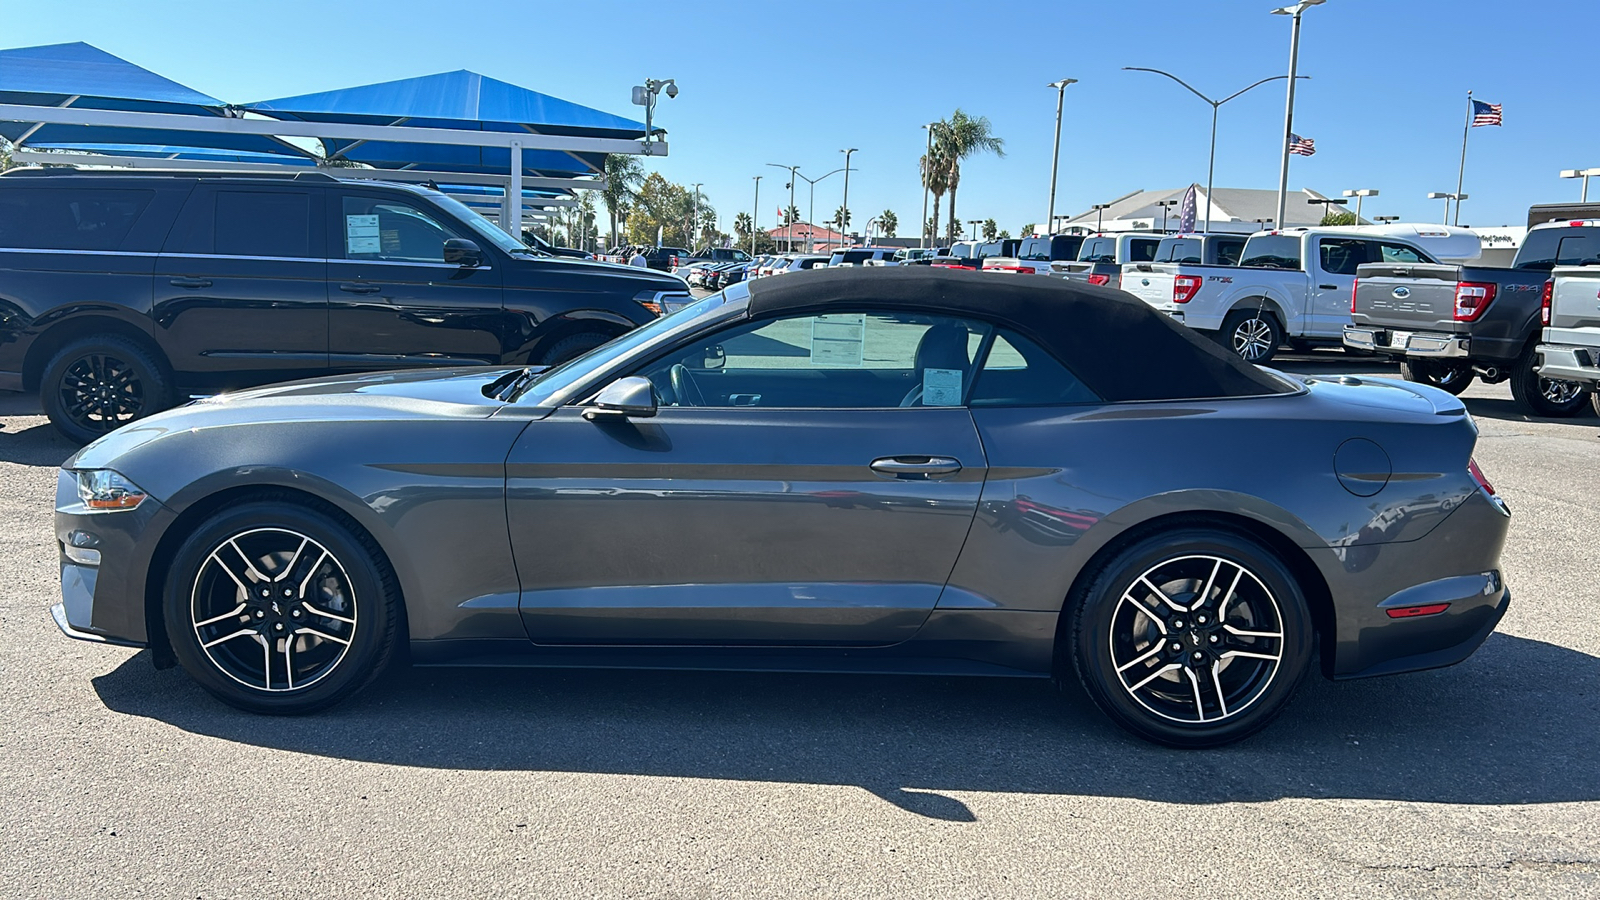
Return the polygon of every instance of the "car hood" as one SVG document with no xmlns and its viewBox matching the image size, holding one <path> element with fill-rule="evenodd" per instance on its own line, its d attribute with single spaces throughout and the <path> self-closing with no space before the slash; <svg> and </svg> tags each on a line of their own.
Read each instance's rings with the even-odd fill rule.
<svg viewBox="0 0 1600 900">
<path fill-rule="evenodd" d="M 339 375 L 285 383 L 218 395 L 140 419 L 90 443 L 62 465 L 67 468 L 92 468 L 108 466 L 116 457 L 168 435 L 200 430 L 272 423 L 430 418 L 480 419 L 489 417 L 506 405 L 485 395 L 485 387 L 519 369 L 507 367 L 469 367 Z"/>
</svg>

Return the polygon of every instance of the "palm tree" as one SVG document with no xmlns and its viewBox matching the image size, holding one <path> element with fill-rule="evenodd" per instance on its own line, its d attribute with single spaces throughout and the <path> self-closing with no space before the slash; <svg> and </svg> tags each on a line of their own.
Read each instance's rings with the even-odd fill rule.
<svg viewBox="0 0 1600 900">
<path fill-rule="evenodd" d="M 998 226 L 995 219 L 989 218 L 980 225 L 982 235 L 986 241 L 991 241 L 995 240 L 998 233 Z"/>
<path fill-rule="evenodd" d="M 878 216 L 881 231 L 885 237 L 895 237 L 898 225 L 898 221 L 897 217 L 893 211 L 886 209 Z"/>
<path fill-rule="evenodd" d="M 630 155 L 609 154 L 604 158 L 603 171 L 605 183 L 600 196 L 607 207 L 610 220 L 611 242 L 614 247 L 618 241 L 619 220 L 630 207 L 644 178 L 643 168 L 638 158 Z"/>
<path fill-rule="evenodd" d="M 948 214 L 951 221 L 956 223 L 956 196 L 960 179 L 960 165 L 963 160 L 980 152 L 990 152 L 1004 158 L 1004 141 L 993 135 L 990 121 L 984 116 L 971 117 L 958 107 L 948 122 L 944 122 L 935 137 L 935 145 L 943 144 L 942 154 L 948 171 L 945 177 L 949 198 Z"/>
<path fill-rule="evenodd" d="M 750 214 L 745 212 L 740 212 L 735 216 L 734 223 L 734 230 L 736 235 L 742 242 L 749 238 L 752 228 L 752 220 Z"/>
<path fill-rule="evenodd" d="M 943 136 L 949 124 L 942 120 L 930 126 L 934 132 L 931 142 L 933 148 L 919 160 L 923 185 L 933 196 L 933 212 L 931 223 L 932 242 L 937 244 L 939 232 L 939 209 L 942 196 L 948 188 L 949 167 L 945 158 L 946 142 Z"/>
</svg>

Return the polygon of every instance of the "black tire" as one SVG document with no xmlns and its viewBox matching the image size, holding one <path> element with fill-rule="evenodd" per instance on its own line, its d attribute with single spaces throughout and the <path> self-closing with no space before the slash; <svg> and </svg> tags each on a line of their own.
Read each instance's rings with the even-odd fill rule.
<svg viewBox="0 0 1600 900">
<path fill-rule="evenodd" d="M 1283 329 L 1272 312 L 1259 308 L 1236 309 L 1226 317 L 1217 337 L 1221 343 L 1252 364 L 1261 364 L 1271 360 L 1284 340 Z"/>
<path fill-rule="evenodd" d="M 1204 748 L 1237 741 L 1261 730 L 1280 714 L 1308 672 L 1314 655 L 1314 628 L 1302 590 L 1280 558 L 1255 540 L 1220 529 L 1190 527 L 1150 536 L 1122 550 L 1096 574 L 1071 607 L 1071 657 L 1081 683 L 1095 704 L 1121 727 L 1146 740 L 1181 748 Z M 1141 579 L 1149 579 L 1183 610 L 1157 600 Z"/>
<path fill-rule="evenodd" d="M 1513 365 L 1513 369 L 1508 379 L 1513 397 L 1519 409 L 1527 414 L 1545 417 L 1570 417 L 1578 413 L 1585 405 L 1587 388 L 1576 382 L 1557 381 L 1542 378 L 1536 370 L 1540 358 L 1531 345 Z"/>
<path fill-rule="evenodd" d="M 1600 416 L 1600 392 L 1591 390 L 1590 395 L 1590 399 L 1593 411 L 1595 415 Z"/>
<path fill-rule="evenodd" d="M 1422 359 L 1415 360 L 1405 359 L 1399 362 L 1400 373 L 1405 380 L 1438 388 L 1454 395 L 1459 395 L 1471 383 L 1475 376 L 1471 366 L 1466 363 L 1453 363 Z"/>
<path fill-rule="evenodd" d="M 83 445 L 128 423 L 172 406 L 171 388 L 163 368 L 151 352 L 133 340 L 119 335 L 103 335 L 76 339 L 59 350 L 44 367 L 40 384 L 40 403 L 53 425 L 65 436 Z"/>
<path fill-rule="evenodd" d="M 612 340 L 614 335 L 598 332 L 580 332 L 563 337 L 546 349 L 541 355 L 539 364 L 553 366 L 569 361 Z"/>
<path fill-rule="evenodd" d="M 231 706 L 257 713 L 287 715 L 315 712 L 348 698 L 372 682 L 393 659 L 400 616 L 398 584 L 373 540 L 332 514 L 288 501 L 251 501 L 217 513 L 197 528 L 180 547 L 170 568 L 163 595 L 166 632 L 177 661 L 204 689 Z"/>
</svg>

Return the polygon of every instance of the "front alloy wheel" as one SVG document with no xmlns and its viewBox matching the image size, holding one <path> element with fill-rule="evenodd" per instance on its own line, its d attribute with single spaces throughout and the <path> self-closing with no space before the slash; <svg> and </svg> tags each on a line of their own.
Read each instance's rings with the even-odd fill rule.
<svg viewBox="0 0 1600 900">
<path fill-rule="evenodd" d="M 1183 747 L 1215 746 L 1256 732 L 1279 713 L 1310 665 L 1311 628 L 1302 593 L 1276 557 L 1253 541 L 1224 532 L 1188 531 L 1148 539 L 1124 552 L 1098 577 L 1078 610 L 1074 651 L 1081 680 L 1095 702 L 1122 726 L 1147 739 Z"/>
</svg>

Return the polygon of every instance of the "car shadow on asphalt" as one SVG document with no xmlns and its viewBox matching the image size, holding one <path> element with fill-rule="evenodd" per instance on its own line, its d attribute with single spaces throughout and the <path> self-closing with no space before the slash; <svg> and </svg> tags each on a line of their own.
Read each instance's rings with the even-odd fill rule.
<svg viewBox="0 0 1600 900">
<path fill-rule="evenodd" d="M 1041 680 L 516 669 L 414 669 L 397 671 L 361 696 L 322 714 L 297 718 L 265 717 L 234 711 L 209 698 L 179 670 L 155 671 L 143 651 L 93 682 L 99 696 L 113 712 L 155 719 L 194 734 L 292 752 L 398 766 L 477 770 L 569 772 L 857 786 L 909 812 L 944 821 L 975 821 L 975 814 L 956 794 L 991 792 L 1110 796 L 1189 804 L 1268 801 L 1286 797 L 1375 799 L 1466 804 L 1535 804 L 1600 800 L 1600 767 L 1594 766 L 1600 658 L 1543 642 L 1496 633 L 1470 661 L 1452 669 L 1338 684 L 1312 676 L 1284 716 L 1260 735 L 1233 746 L 1198 753 L 1165 749 L 1126 736 L 1101 716 L 1074 686 L 1063 693 Z"/>
<path fill-rule="evenodd" d="M 70 457 L 80 447 L 64 437 L 49 422 L 40 420 L 38 424 L 15 431 L 10 423 L 0 423 L 0 461 L 24 466 L 56 467 Z"/>
</svg>

